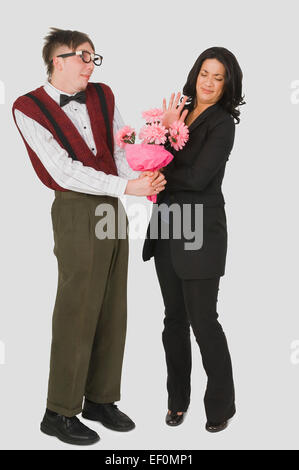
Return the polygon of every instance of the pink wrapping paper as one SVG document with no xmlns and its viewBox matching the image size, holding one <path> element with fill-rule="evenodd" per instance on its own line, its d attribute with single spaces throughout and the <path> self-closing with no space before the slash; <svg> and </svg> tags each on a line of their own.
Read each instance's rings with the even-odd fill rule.
<svg viewBox="0 0 299 470">
<path fill-rule="evenodd" d="M 173 159 L 173 155 L 165 149 L 162 145 L 150 144 L 126 144 L 125 147 L 126 156 L 128 163 L 133 170 L 138 171 L 155 171 L 168 165 Z M 154 203 L 155 203 L 157 199 L 157 194 L 152 196 L 148 196 L 147 198 Z"/>
</svg>

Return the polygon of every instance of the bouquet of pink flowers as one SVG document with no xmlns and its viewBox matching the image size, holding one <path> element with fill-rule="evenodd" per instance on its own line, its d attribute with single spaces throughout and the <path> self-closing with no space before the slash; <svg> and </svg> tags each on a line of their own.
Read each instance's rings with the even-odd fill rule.
<svg viewBox="0 0 299 470">
<path fill-rule="evenodd" d="M 177 151 L 183 148 L 189 137 L 188 127 L 183 122 L 177 121 L 170 125 L 169 129 L 162 125 L 163 110 L 159 109 L 153 109 L 142 113 L 142 117 L 147 121 L 140 131 L 139 137 L 142 141 L 141 144 L 135 144 L 136 134 L 135 130 L 129 126 L 125 126 L 117 132 L 115 140 L 118 146 L 125 149 L 127 161 L 132 169 L 136 171 L 156 171 L 168 165 L 173 158 L 172 154 L 163 147 L 168 140 L 171 146 Z M 152 202 L 156 202 L 157 195 L 147 196 Z"/>
</svg>

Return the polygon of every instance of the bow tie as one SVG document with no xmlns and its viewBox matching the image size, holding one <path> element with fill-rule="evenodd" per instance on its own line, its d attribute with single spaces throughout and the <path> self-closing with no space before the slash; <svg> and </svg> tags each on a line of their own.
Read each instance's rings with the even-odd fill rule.
<svg viewBox="0 0 299 470">
<path fill-rule="evenodd" d="M 69 103 L 69 102 L 73 100 L 78 102 L 81 103 L 86 103 L 86 96 L 85 91 L 81 91 L 72 96 L 64 95 L 65 94 L 60 94 L 60 106 L 62 107 Z"/>
</svg>

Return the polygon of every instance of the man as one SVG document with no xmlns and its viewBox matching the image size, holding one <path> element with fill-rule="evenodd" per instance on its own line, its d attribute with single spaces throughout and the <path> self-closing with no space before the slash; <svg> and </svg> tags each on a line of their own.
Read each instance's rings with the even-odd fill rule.
<svg viewBox="0 0 299 470">
<path fill-rule="evenodd" d="M 117 237 L 117 226 L 115 238 L 98 239 L 95 233 L 96 219 L 95 212 L 99 204 L 107 204 L 114 208 L 116 226 L 123 215 L 127 224 L 124 210 L 118 198 L 124 194 L 142 196 L 157 194 L 164 189 L 166 181 L 163 175 L 157 172 L 150 174 L 133 172 L 127 164 L 123 150 L 114 148 L 113 134 L 124 124 L 115 105 L 113 93 L 106 84 L 88 83 L 95 66 L 101 65 L 102 57 L 96 54 L 93 43 L 86 34 L 75 31 L 67 31 L 51 28 L 43 47 L 43 58 L 48 70 L 48 80 L 45 85 L 17 99 L 13 106 L 14 119 L 23 139 L 35 171 L 44 184 L 56 192 L 52 208 L 52 220 L 55 245 L 54 250 L 58 263 L 58 287 L 53 316 L 53 328 L 47 406 L 40 428 L 46 434 L 55 436 L 67 443 L 80 445 L 93 443 L 99 440 L 99 435 L 80 422 L 76 415 L 82 411 L 82 401 L 85 397 L 82 417 L 100 422 L 108 428 L 118 431 L 129 431 L 135 427 L 133 421 L 118 409 L 114 402 L 120 400 L 120 383 L 126 328 L 126 300 L 128 253 L 128 237 Z"/>
</svg>

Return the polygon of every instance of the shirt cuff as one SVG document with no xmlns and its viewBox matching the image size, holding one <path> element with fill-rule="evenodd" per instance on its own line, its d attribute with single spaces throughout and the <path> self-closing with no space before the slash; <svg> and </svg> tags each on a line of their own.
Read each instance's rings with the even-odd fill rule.
<svg viewBox="0 0 299 470">
<path fill-rule="evenodd" d="M 117 183 L 116 188 L 117 196 L 123 196 L 125 193 L 126 187 L 128 183 L 128 180 L 120 177 L 114 177 L 117 179 Z"/>
</svg>

